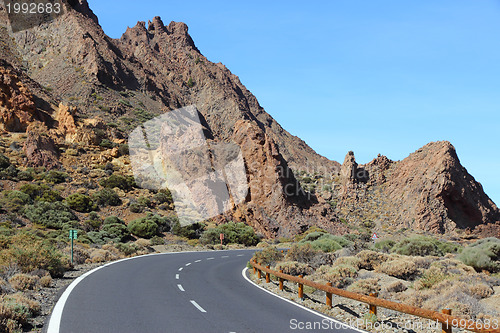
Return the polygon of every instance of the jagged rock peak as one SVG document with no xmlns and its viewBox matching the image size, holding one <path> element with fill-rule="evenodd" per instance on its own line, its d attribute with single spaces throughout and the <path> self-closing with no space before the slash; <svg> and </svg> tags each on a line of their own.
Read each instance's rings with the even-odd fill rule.
<svg viewBox="0 0 500 333">
<path fill-rule="evenodd" d="M 355 159 L 354 152 L 350 150 L 347 154 L 341 167 L 340 175 L 343 182 L 352 182 L 356 180 L 356 176 L 358 165 Z"/>
<path fill-rule="evenodd" d="M 153 31 L 160 33 L 168 33 L 168 32 L 161 18 L 162 17 L 157 16 L 153 18 L 153 21 L 148 21 L 148 31 L 152 32 Z"/>
<path fill-rule="evenodd" d="M 93 20 L 95 23 L 99 24 L 98 19 L 98 18 L 90 8 L 89 4 L 88 4 L 87 0 L 67 0 L 67 2 L 72 8 L 86 16 Z"/>
</svg>

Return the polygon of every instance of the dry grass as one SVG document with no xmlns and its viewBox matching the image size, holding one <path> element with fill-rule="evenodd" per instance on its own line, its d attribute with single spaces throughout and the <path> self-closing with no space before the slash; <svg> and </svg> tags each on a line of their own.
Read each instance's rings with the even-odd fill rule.
<svg viewBox="0 0 500 333">
<path fill-rule="evenodd" d="M 358 280 L 351 284 L 347 289 L 349 291 L 358 293 L 366 295 L 368 295 L 371 293 L 379 292 L 381 288 L 379 284 L 379 279 L 373 278 L 369 278 L 371 279 L 366 279 Z"/>
<path fill-rule="evenodd" d="M 376 267 L 376 271 L 382 273 L 398 278 L 403 279 L 413 279 L 419 271 L 417 265 L 412 261 L 410 257 L 406 257 L 408 258 L 404 258 L 387 261 Z"/>
<path fill-rule="evenodd" d="M 28 320 L 35 315 L 39 313 L 40 309 L 39 303 L 30 299 L 21 293 L 17 293 L 10 295 L 4 295 L 0 296 L 0 331 L 5 332 L 19 332 L 22 326 L 28 323 Z"/>
<path fill-rule="evenodd" d="M 278 271 L 283 269 L 283 273 L 295 276 L 302 275 L 307 275 L 311 274 L 313 270 L 308 264 L 302 263 L 295 261 L 289 261 L 285 262 L 281 262 L 277 264 L 275 268 Z"/>
<path fill-rule="evenodd" d="M 37 276 L 30 275 L 21 273 L 18 273 L 11 277 L 9 280 L 10 285 L 16 290 L 23 291 L 30 290 L 34 290 L 36 287 L 40 278 Z"/>
<path fill-rule="evenodd" d="M 388 254 L 380 253 L 375 251 L 367 250 L 363 250 L 356 255 L 356 257 L 360 259 L 359 266 L 359 268 L 370 270 L 373 270 L 379 266 L 389 258 Z"/>
</svg>

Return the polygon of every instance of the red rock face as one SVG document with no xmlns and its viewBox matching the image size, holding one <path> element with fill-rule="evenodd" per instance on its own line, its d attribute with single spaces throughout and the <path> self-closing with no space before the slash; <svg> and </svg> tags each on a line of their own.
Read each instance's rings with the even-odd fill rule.
<svg viewBox="0 0 500 333">
<path fill-rule="evenodd" d="M 467 171 L 460 163 L 454 147 L 447 141 L 430 143 L 412 154 L 397 165 L 388 182 L 387 193 L 392 200 L 399 204 L 401 212 L 406 209 L 407 213 L 401 213 L 397 216 L 401 219 L 408 218 L 416 219 L 413 225 L 419 229 L 442 233 L 454 230 L 456 228 L 474 228 L 480 224 L 500 221 L 500 211 L 484 192 L 482 187 Z"/>
<path fill-rule="evenodd" d="M 366 211 L 370 200 L 379 202 L 380 215 L 388 217 L 382 223 L 413 230 L 427 231 L 435 233 L 449 233 L 459 229 L 473 229 L 480 225 L 500 221 L 500 211 L 484 192 L 482 187 L 467 171 L 460 163 L 454 147 L 448 141 L 430 143 L 416 151 L 400 162 L 389 161 L 385 156 L 379 156 L 370 163 L 358 167 L 352 154 L 348 154 L 342 168 L 346 176 L 342 178 L 344 183 L 339 195 L 340 207 L 351 206 L 356 203 Z M 370 189 L 376 189 L 377 198 L 366 198 L 362 195 Z"/>
<path fill-rule="evenodd" d="M 48 131 L 46 127 L 41 124 L 34 123 L 28 128 L 27 132 L 28 136 L 25 143 L 24 148 L 27 157 L 26 162 L 26 166 L 33 167 L 44 167 L 48 169 L 56 169 L 60 167 L 59 159 L 59 151 L 53 139 L 47 135 Z"/>
<path fill-rule="evenodd" d="M 15 132 L 24 132 L 35 117 L 36 109 L 32 94 L 16 75 L 10 70 L 0 67 L 0 125 L 5 130 Z"/>
<path fill-rule="evenodd" d="M 301 188 L 293 173 L 280 153 L 274 142 L 258 127 L 251 122 L 239 120 L 236 124 L 233 139 L 241 148 L 248 176 L 249 192 L 246 203 L 239 208 L 238 215 L 240 219 L 245 221 L 260 233 L 268 237 L 285 236 L 293 235 L 305 230 L 312 225 L 318 225 L 332 232 L 339 233 L 346 233 L 346 228 L 342 226 L 334 215 L 329 205 L 319 202 L 315 196 L 307 193 Z"/>
</svg>

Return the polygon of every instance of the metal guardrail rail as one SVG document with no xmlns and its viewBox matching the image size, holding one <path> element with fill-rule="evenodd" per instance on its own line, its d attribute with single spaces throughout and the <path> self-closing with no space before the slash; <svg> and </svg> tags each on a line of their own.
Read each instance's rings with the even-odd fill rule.
<svg viewBox="0 0 500 333">
<path fill-rule="evenodd" d="M 275 271 L 252 260 L 250 262 L 255 274 L 256 272 L 260 280 L 262 277 L 262 272 L 265 272 L 266 283 L 270 283 L 270 275 L 276 276 L 279 280 L 279 288 L 283 291 L 283 282 L 287 280 L 298 284 L 298 294 L 299 298 L 303 298 L 303 286 L 305 285 L 326 292 L 326 305 L 332 308 L 332 294 L 342 297 L 352 299 L 369 305 L 369 312 L 376 315 L 377 313 L 377 307 L 380 307 L 436 321 L 442 324 L 442 333 L 451 333 L 453 328 L 460 328 L 471 331 L 481 333 L 500 333 L 499 323 L 483 323 L 456 317 L 451 315 L 451 309 L 443 309 L 442 312 L 433 311 L 378 298 L 378 294 L 374 293 L 369 296 L 333 287 L 330 282 L 326 285 L 318 283 L 305 279 L 300 275 L 299 277 L 285 274 L 281 271 Z"/>
</svg>

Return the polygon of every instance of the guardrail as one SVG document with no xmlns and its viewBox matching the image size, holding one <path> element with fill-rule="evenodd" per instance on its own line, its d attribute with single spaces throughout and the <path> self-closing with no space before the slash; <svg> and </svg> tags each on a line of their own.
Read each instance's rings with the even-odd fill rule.
<svg viewBox="0 0 500 333">
<path fill-rule="evenodd" d="M 380 307 L 436 321 L 442 324 L 442 333 L 451 333 L 453 328 L 460 328 L 475 332 L 484 333 L 500 333 L 500 329 L 498 323 L 483 323 L 456 317 L 451 315 L 451 309 L 444 309 L 440 312 L 420 308 L 378 298 L 378 294 L 374 293 L 369 296 L 333 287 L 331 283 L 325 285 L 304 279 L 302 275 L 298 277 L 286 274 L 284 274 L 282 270 L 278 271 L 271 270 L 269 266 L 264 266 L 252 260 L 250 263 L 253 268 L 254 274 L 257 273 L 257 278 L 262 279 L 262 272 L 265 272 L 266 283 L 270 283 L 270 275 L 276 276 L 279 280 L 279 289 L 283 290 L 283 282 L 287 280 L 298 284 L 298 294 L 299 298 L 303 298 L 303 286 L 305 285 L 326 292 L 326 305 L 332 308 L 332 294 L 351 299 L 356 300 L 369 305 L 369 312 L 375 315 L 377 314 L 377 307 Z"/>
</svg>

